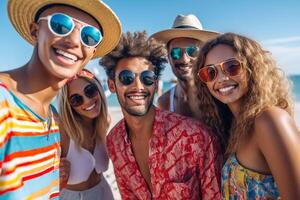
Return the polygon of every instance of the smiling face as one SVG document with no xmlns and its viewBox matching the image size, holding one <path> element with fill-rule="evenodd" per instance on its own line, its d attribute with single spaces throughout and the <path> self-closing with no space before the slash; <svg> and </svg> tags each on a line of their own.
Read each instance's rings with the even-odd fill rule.
<svg viewBox="0 0 300 200">
<path fill-rule="evenodd" d="M 80 38 L 80 29 L 84 24 L 80 22 L 74 20 L 75 24 L 75 28 L 69 35 L 62 37 L 54 35 L 48 28 L 48 20 L 40 20 L 38 23 L 32 26 L 33 28 L 32 32 L 36 34 L 37 49 L 38 53 L 38 57 L 40 61 L 47 71 L 54 76 L 62 79 L 69 78 L 75 75 L 77 71 L 87 64 L 88 62 L 93 56 L 96 49 L 95 47 L 87 47 L 82 44 Z M 54 6 L 47 9 L 42 13 L 40 17 L 45 17 L 50 15 L 54 13 L 63 13 L 73 18 L 81 21 L 85 23 L 93 26 L 99 29 L 99 25 L 97 23 L 92 17 L 85 13 L 75 8 L 70 7 L 66 6 Z"/>
<path fill-rule="evenodd" d="M 89 119 L 93 119 L 97 117 L 100 113 L 101 109 L 101 99 L 98 89 L 95 95 L 90 95 L 94 92 L 92 92 L 90 87 L 92 83 L 88 82 L 86 79 L 82 78 L 78 78 L 68 83 L 68 96 L 69 102 L 70 104 L 70 99 L 76 95 L 82 96 L 83 100 L 83 101 L 82 105 L 76 106 L 72 106 L 72 107 L 82 118 Z M 89 90 L 88 93 L 89 93 L 87 96 L 87 89 Z"/>
<path fill-rule="evenodd" d="M 152 64 L 144 58 L 140 57 L 132 57 L 130 58 L 124 58 L 119 61 L 115 69 L 115 80 L 109 79 L 108 83 L 109 87 L 112 92 L 116 92 L 119 102 L 123 111 L 124 111 L 130 115 L 137 116 L 142 116 L 146 115 L 153 104 L 154 95 L 156 90 L 157 84 L 156 80 L 151 86 L 147 86 L 142 83 L 140 79 L 140 75 L 143 71 L 148 70 L 154 71 L 154 68 Z M 135 74 L 135 78 L 133 82 L 129 85 L 125 85 L 119 81 L 119 74 L 124 70 L 129 70 Z"/>
<path fill-rule="evenodd" d="M 229 107 L 233 105 L 239 105 L 241 98 L 248 90 L 248 74 L 246 69 L 243 66 L 240 73 L 235 76 L 229 76 L 224 73 L 218 65 L 217 67 L 217 77 L 212 81 L 206 83 L 207 87 L 212 95 L 217 99 L 225 104 L 229 104 Z M 220 63 L 228 60 L 234 58 L 238 59 L 236 54 L 230 46 L 220 44 L 222 45 L 217 45 L 208 52 L 204 65 L 204 66 L 213 65 L 217 65 Z"/>
<path fill-rule="evenodd" d="M 197 56 L 194 57 L 187 55 L 186 48 L 189 47 L 196 47 L 201 48 L 200 41 L 190 38 L 176 38 L 172 40 L 171 40 L 168 45 L 168 56 L 171 67 L 174 74 L 180 81 L 184 81 L 189 80 L 193 77 L 192 73 L 192 69 L 195 64 L 196 64 L 197 60 Z M 180 48 L 182 51 L 182 55 L 180 59 L 173 59 L 171 55 L 171 52 L 173 48 Z"/>
</svg>

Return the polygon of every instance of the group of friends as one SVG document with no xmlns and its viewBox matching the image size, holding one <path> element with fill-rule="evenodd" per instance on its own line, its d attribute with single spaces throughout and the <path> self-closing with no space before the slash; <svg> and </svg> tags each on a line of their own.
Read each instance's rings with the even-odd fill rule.
<svg viewBox="0 0 300 200">
<path fill-rule="evenodd" d="M 290 96 L 289 82 L 268 51 L 253 39 L 234 33 L 221 33 L 205 30 L 195 15 L 177 15 L 171 28 L 158 32 L 149 37 L 145 31 L 122 33 L 118 17 L 106 4 L 98 0 L 8 0 L 7 10 L 11 23 L 18 33 L 34 47 L 30 60 L 20 68 L 0 73 L 0 199 L 17 199 L 110 200 L 114 198 L 110 187 L 103 175 L 111 158 L 117 183 L 122 199 L 154 200 L 177 199 L 224 199 L 253 200 L 273 199 L 300 200 L 300 138 L 299 131 L 293 118 L 293 103 Z M 99 64 L 107 72 L 109 90 L 117 96 L 124 118 L 108 131 L 111 122 L 104 90 L 100 82 L 93 73 L 84 68 L 90 60 L 101 57 Z M 168 61 L 177 80 L 177 84 L 158 98 L 157 105 L 153 104 L 159 79 Z M 51 103 L 57 95 L 58 111 Z"/>
</svg>

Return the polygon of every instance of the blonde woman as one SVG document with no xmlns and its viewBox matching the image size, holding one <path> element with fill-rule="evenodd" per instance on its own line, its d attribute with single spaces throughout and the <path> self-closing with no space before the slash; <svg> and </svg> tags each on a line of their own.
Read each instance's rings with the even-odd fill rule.
<svg viewBox="0 0 300 200">
<path fill-rule="evenodd" d="M 61 132 L 62 163 L 70 163 L 70 172 L 67 164 L 62 164 L 61 175 L 62 183 L 65 178 L 68 181 L 66 187 L 61 192 L 60 198 L 64 200 L 89 199 L 94 200 L 98 199 L 105 200 L 109 200 L 113 199 L 111 190 L 102 173 L 107 170 L 109 158 L 108 158 L 105 145 L 105 139 L 109 123 L 106 100 L 103 89 L 100 83 L 92 73 L 85 69 L 68 81 L 68 83 L 62 89 L 59 96 L 59 107 L 61 122 L 60 126 Z"/>
<path fill-rule="evenodd" d="M 256 42 L 246 37 L 231 33 L 227 33 L 217 37 L 203 46 L 195 73 L 195 78 L 198 86 L 199 112 L 204 113 L 207 121 L 213 121 L 220 125 L 220 130 L 228 130 L 225 126 L 229 127 L 229 138 L 227 142 L 226 154 L 227 160 L 222 170 L 222 199 L 280 199 L 291 200 L 300 199 L 300 136 L 293 118 L 292 109 L 292 103 L 290 97 L 288 80 L 277 66 L 270 53 L 266 51 Z"/>
</svg>

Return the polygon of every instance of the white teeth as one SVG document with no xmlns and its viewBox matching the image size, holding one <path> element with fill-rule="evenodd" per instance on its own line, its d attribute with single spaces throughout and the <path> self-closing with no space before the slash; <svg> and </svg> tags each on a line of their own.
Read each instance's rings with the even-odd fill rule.
<svg viewBox="0 0 300 200">
<path fill-rule="evenodd" d="M 130 99 L 136 100 L 140 100 L 146 98 L 143 96 L 129 96 Z"/>
<path fill-rule="evenodd" d="M 84 110 L 89 111 L 93 109 L 96 105 L 97 104 L 94 104 L 89 107 L 84 109 Z"/>
<path fill-rule="evenodd" d="M 234 86 L 230 86 L 226 87 L 218 89 L 219 92 L 224 93 L 229 91 L 235 88 Z"/>
<path fill-rule="evenodd" d="M 79 60 L 78 59 L 77 56 L 71 54 L 59 49 L 56 49 L 56 53 L 61 55 L 68 59 L 75 61 Z"/>
</svg>

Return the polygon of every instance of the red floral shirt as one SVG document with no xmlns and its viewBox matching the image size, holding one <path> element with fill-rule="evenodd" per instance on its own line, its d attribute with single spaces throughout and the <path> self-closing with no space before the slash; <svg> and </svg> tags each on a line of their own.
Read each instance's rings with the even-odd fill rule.
<svg viewBox="0 0 300 200">
<path fill-rule="evenodd" d="M 156 200 L 157 199 L 163 200 L 170 199 L 186 199 L 190 200 L 197 199 L 206 199 L 216 200 L 221 199 L 220 190 L 220 178 L 222 157 L 219 144 L 215 136 L 199 121 L 166 111 L 161 111 L 156 108 L 156 114 L 154 122 L 153 132 L 149 142 L 149 166 L 151 178 L 152 193 L 148 188 L 146 183 L 139 170 L 138 165 L 133 154 L 129 137 L 127 136 L 124 119 L 119 122 L 110 132 L 107 139 L 108 152 L 112 160 L 116 178 L 122 199 Z"/>
</svg>

